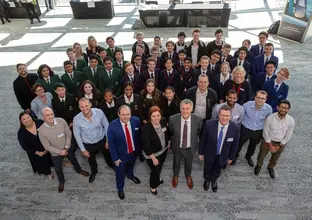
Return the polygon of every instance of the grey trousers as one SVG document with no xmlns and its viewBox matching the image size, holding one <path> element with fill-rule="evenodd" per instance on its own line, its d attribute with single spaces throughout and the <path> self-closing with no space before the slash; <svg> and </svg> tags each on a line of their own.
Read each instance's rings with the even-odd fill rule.
<svg viewBox="0 0 312 220">
<path fill-rule="evenodd" d="M 184 149 L 180 148 L 179 151 L 178 151 L 174 153 L 173 170 L 174 176 L 179 176 L 180 168 L 180 166 L 182 158 L 184 159 L 184 163 L 185 171 L 184 169 L 185 175 L 186 176 L 191 176 L 192 168 L 192 163 L 193 157 L 191 153 L 191 148 Z"/>
</svg>

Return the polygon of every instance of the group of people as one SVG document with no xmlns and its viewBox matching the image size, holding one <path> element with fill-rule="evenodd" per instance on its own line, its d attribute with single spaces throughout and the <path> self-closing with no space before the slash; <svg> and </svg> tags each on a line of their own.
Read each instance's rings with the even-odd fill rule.
<svg viewBox="0 0 312 220">
<path fill-rule="evenodd" d="M 222 40 L 223 32 L 219 28 L 215 33 L 216 39 L 206 44 L 200 40 L 200 29 L 193 29 L 192 34 L 193 40 L 185 43 L 186 33 L 179 32 L 177 42 L 170 41 L 166 42 L 166 48 L 162 47 L 161 38 L 156 35 L 152 48 L 145 42 L 143 32 L 136 33 L 136 41 L 133 45 L 131 61 L 124 60 L 122 48 L 115 46 L 114 37 L 106 37 L 107 49 L 100 47 L 93 36 L 88 37 L 88 46 L 83 53 L 80 43 L 74 43 L 73 47 L 66 50 L 68 58 L 63 64 L 65 73 L 58 77 L 46 63 L 40 66 L 36 74 L 28 72 L 25 64 L 17 64 L 18 77 L 13 84 L 15 95 L 20 105 L 24 110 L 20 115 L 21 126 L 18 132 L 18 140 L 27 153 L 34 171 L 52 178 L 51 166 L 54 165 L 59 182 L 58 192 L 63 192 L 65 180 L 62 168 L 62 161 L 67 156 L 76 172 L 89 178 L 90 183 L 94 182 L 98 169 L 95 155 L 101 152 L 107 164 L 116 174 L 116 185 L 120 200 L 125 198 L 123 189 L 125 176 L 136 184 L 141 184 L 139 178 L 134 175 L 134 167 L 137 156 L 141 162 L 146 161 L 151 170 L 150 177 L 151 194 L 157 195 L 157 188 L 164 183 L 161 177 L 162 166 L 170 148 L 173 154 L 173 168 L 172 187 L 176 188 L 179 181 L 180 163 L 184 160 L 186 182 L 189 188 L 193 189 L 193 181 L 191 176 L 193 156 L 197 155 L 204 165 L 204 190 L 208 190 L 211 184 L 212 191 L 217 192 L 218 188 L 217 179 L 228 164 L 235 165 L 244 144 L 250 141 L 245 156 L 248 165 L 254 168 L 254 174 L 259 175 L 264 159 L 270 151 L 271 157 L 268 167 L 270 178 L 275 178 L 274 166 L 292 136 L 294 125 L 294 119 L 288 115 L 291 105 L 287 98 L 289 86 L 283 81 L 289 78 L 289 70 L 283 66 L 277 70 L 278 57 L 274 56 L 274 45 L 267 41 L 269 35 L 265 32 L 259 32 L 259 43 L 251 46 L 250 40 L 244 40 L 241 47 L 231 56 L 231 46 Z M 91 174 L 81 168 L 75 156 L 75 152 L 78 147 L 83 156 L 87 157 L 91 170 Z M 260 141 L 260 150 L 255 164 L 252 158 Z"/>
</svg>

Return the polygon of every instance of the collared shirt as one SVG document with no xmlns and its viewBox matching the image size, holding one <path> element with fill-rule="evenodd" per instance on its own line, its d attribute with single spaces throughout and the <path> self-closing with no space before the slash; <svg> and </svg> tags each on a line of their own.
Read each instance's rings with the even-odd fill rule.
<svg viewBox="0 0 312 220">
<path fill-rule="evenodd" d="M 203 93 L 200 92 L 198 87 L 196 94 L 196 104 L 194 112 L 194 114 L 202 119 L 206 118 L 206 98 L 208 94 L 208 89 Z"/>
<path fill-rule="evenodd" d="M 276 78 L 274 81 L 274 88 L 275 90 L 275 86 L 278 85 L 277 90 L 278 91 L 282 83 L 282 82 L 279 84 L 277 84 Z"/>
<path fill-rule="evenodd" d="M 207 71 L 207 69 L 205 70 L 204 71 L 201 67 L 200 71 L 201 69 L 201 74 L 204 75 L 206 75 Z"/>
<path fill-rule="evenodd" d="M 237 103 L 235 103 L 234 108 L 231 109 L 231 121 L 235 122 L 235 123 L 240 125 L 244 118 L 245 113 L 244 108 L 244 107 Z M 225 105 L 228 105 L 227 102 L 225 102 L 215 106 L 213 111 L 212 114 L 212 119 L 217 119 L 218 117 L 220 108 Z"/>
<path fill-rule="evenodd" d="M 127 140 L 125 126 L 127 124 L 128 129 L 129 131 L 132 144 L 133 151 L 135 151 L 135 147 L 132 134 L 132 130 L 130 121 L 128 121 L 128 123 L 125 123 L 120 120 L 123 130 L 125 136 L 125 140 Z"/>
<path fill-rule="evenodd" d="M 134 95 L 132 94 L 129 101 L 128 97 L 125 95 L 124 94 L 125 103 L 127 104 L 131 104 L 134 100 Z"/>
<path fill-rule="evenodd" d="M 48 83 L 52 83 L 51 82 L 50 76 L 46 78 L 42 78 Z"/>
<path fill-rule="evenodd" d="M 56 124 L 57 126 L 57 122 L 55 118 L 52 120 L 54 121 L 53 126 L 48 125 L 45 121 L 44 124 L 44 125 L 49 128 L 53 128 Z"/>
<path fill-rule="evenodd" d="M 222 125 L 219 121 L 218 124 L 218 128 L 217 139 L 219 136 L 219 134 L 221 130 L 221 127 L 225 127 L 223 129 L 223 134 L 221 144 L 220 149 L 218 153 L 219 154 L 221 153 L 225 137 L 228 129 L 229 123 L 226 125 Z"/>
<path fill-rule="evenodd" d="M 94 68 L 90 66 L 90 67 L 92 74 L 94 74 L 95 75 L 97 71 L 97 67 Z"/>
<path fill-rule="evenodd" d="M 265 81 L 271 80 L 274 75 L 273 73 L 270 77 L 268 74 L 266 74 L 265 79 Z"/>
<path fill-rule="evenodd" d="M 269 61 L 271 56 L 266 56 L 264 53 L 264 65 L 267 61 L 268 60 Z"/>
<path fill-rule="evenodd" d="M 180 148 L 182 148 L 183 135 L 183 131 L 185 122 L 186 121 L 187 121 L 187 148 L 190 148 L 191 146 L 191 116 L 188 116 L 190 117 L 186 120 L 185 120 L 181 115 L 181 129 L 180 138 L 181 136 L 180 141 Z"/>
<path fill-rule="evenodd" d="M 268 115 L 272 114 L 272 107 L 269 105 L 265 103 L 260 109 L 257 109 L 256 106 L 255 101 L 249 101 L 243 105 L 245 111 L 245 115 L 243 120 L 242 123 L 244 126 L 244 127 L 253 131 L 255 131 L 262 130 L 264 126 L 264 121 Z"/>
<path fill-rule="evenodd" d="M 37 118 L 43 120 L 43 116 L 42 111 L 45 107 L 50 107 L 52 110 L 52 101 L 53 97 L 51 93 L 50 92 L 46 92 L 45 94 L 44 92 L 46 99 L 46 103 L 43 103 L 37 95 L 31 102 L 31 108 L 34 112 L 36 114 Z"/>
<path fill-rule="evenodd" d="M 149 72 L 148 70 L 149 74 L 150 79 L 151 78 L 155 78 L 155 73 L 153 72 Z"/>
<path fill-rule="evenodd" d="M 81 151 L 85 151 L 84 143 L 89 144 L 93 144 L 97 143 L 101 140 L 106 136 L 107 136 L 107 129 L 109 124 L 107 119 L 102 110 L 95 108 L 91 108 L 92 114 L 92 120 L 91 122 L 89 121 L 83 116 L 82 112 L 75 116 L 73 122 L 73 132 L 78 145 L 81 150 Z"/>
<path fill-rule="evenodd" d="M 243 66 L 244 62 L 244 60 L 239 60 L 241 59 L 237 58 L 237 66 Z M 239 64 L 240 63 L 242 64 Z"/>
<path fill-rule="evenodd" d="M 215 68 L 215 64 L 210 63 L 210 68 L 212 72 Z"/>
<path fill-rule="evenodd" d="M 58 97 L 59 98 L 61 102 L 65 102 L 66 100 L 66 96 L 62 97 L 64 98 Z"/>
<path fill-rule="evenodd" d="M 111 77 L 113 73 L 113 69 L 107 70 L 109 69 L 105 69 L 109 77 Z"/>
<path fill-rule="evenodd" d="M 261 55 L 261 49 L 264 54 L 264 48 L 261 44 L 257 44 L 259 45 L 259 55 Z"/>
<path fill-rule="evenodd" d="M 287 114 L 285 118 L 281 119 L 281 117 L 280 119 L 277 112 L 268 116 L 264 122 L 263 137 L 266 143 L 270 143 L 272 141 L 277 142 L 281 142 L 281 144 L 286 145 L 290 139 L 293 133 L 295 123 L 293 118 Z"/>
<path fill-rule="evenodd" d="M 113 98 L 111 103 L 106 102 L 108 108 L 110 108 L 115 107 L 115 103 Z"/>
<path fill-rule="evenodd" d="M 86 94 L 85 93 L 84 97 L 90 100 L 94 99 L 93 98 L 93 93 L 90 93 L 90 95 Z"/>
<path fill-rule="evenodd" d="M 134 81 L 134 74 L 132 75 L 127 74 L 127 76 L 131 82 Z"/>
<path fill-rule="evenodd" d="M 197 61 L 198 57 L 198 53 L 199 45 L 196 46 L 192 45 L 191 50 L 192 64 L 195 66 L 197 64 L 198 60 Z"/>
<path fill-rule="evenodd" d="M 230 77 L 230 73 L 227 74 L 225 78 L 221 72 L 220 77 L 220 84 L 221 82 L 223 86 L 226 80 L 227 81 Z"/>
<path fill-rule="evenodd" d="M 67 73 L 70 78 L 72 79 L 74 77 L 74 73 L 72 71 L 71 73 Z"/>
</svg>

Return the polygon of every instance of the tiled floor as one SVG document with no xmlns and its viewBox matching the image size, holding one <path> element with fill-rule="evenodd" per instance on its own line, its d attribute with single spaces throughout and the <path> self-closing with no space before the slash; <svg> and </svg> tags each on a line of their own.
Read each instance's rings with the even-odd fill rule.
<svg viewBox="0 0 312 220">
<path fill-rule="evenodd" d="M 137 219 L 142 220 L 153 219 L 184 219 L 214 219 L 262 219 L 266 220 L 289 219 L 311 219 L 312 197 L 311 129 L 310 117 L 311 95 L 310 82 L 312 77 L 310 72 L 312 49 L 311 41 L 300 45 L 291 43 L 272 36 L 269 40 L 274 43 L 276 54 L 280 59 L 280 65 L 289 67 L 291 72 L 289 100 L 294 104 L 290 113 L 296 119 L 296 129 L 293 137 L 283 154 L 276 169 L 277 179 L 271 181 L 265 168 L 258 177 L 253 176 L 253 172 L 244 159 L 240 159 L 235 167 L 229 167 L 220 177 L 218 193 L 205 192 L 202 188 L 202 171 L 195 157 L 193 176 L 195 185 L 193 190 L 188 190 L 182 171 L 180 177 L 180 183 L 177 189 L 173 190 L 170 185 L 172 174 L 172 156 L 170 152 L 164 165 L 163 176 L 165 183 L 159 190 L 157 198 L 149 192 L 148 180 L 149 170 L 146 163 L 136 162 L 136 174 L 143 182 L 139 186 L 127 181 L 125 190 L 126 198 L 123 202 L 118 199 L 115 187 L 114 174 L 107 169 L 103 159 L 99 157 L 99 172 L 94 183 L 90 185 L 86 178 L 76 175 L 71 168 L 65 168 L 66 183 L 64 194 L 57 194 L 57 180 L 52 181 L 44 177 L 33 174 L 26 154 L 17 143 L 16 134 L 18 127 L 18 114 L 20 110 L 13 93 L 12 83 L 17 74 L 14 65 L 19 62 L 27 63 L 29 70 L 36 70 L 40 64 L 47 63 L 58 73 L 62 73 L 62 63 L 66 58 L 65 49 L 77 41 L 86 46 L 86 40 L 89 35 L 94 35 L 98 40 L 100 45 L 106 46 L 105 41 L 106 36 L 114 36 L 116 43 L 124 48 L 126 56 L 129 60 L 135 32 L 129 28 L 138 16 L 134 6 L 115 6 L 116 17 L 109 20 L 74 20 L 69 7 L 63 6 L 44 14 L 41 24 L 30 25 L 28 20 L 14 19 L 11 24 L 0 25 L 0 101 L 1 105 L 0 128 L 1 151 L 0 160 L 0 219 L 11 219 L 15 220 L 30 219 L 40 220 L 53 219 L 71 220 L 76 219 Z M 242 40 L 248 38 L 254 45 L 257 41 L 257 33 L 268 28 L 271 23 L 279 18 L 283 1 L 243 0 L 236 2 L 231 18 L 229 28 L 225 30 L 225 40 L 235 48 L 239 47 Z M 151 42 L 155 35 L 160 35 L 165 43 L 168 39 L 175 39 L 178 31 L 185 31 L 190 37 L 192 28 L 157 28 L 143 30 L 147 42 Z M 202 28 L 202 37 L 205 42 L 212 40 L 215 28 Z M 89 171 L 87 162 L 77 151 L 77 156 L 82 166 Z"/>
</svg>

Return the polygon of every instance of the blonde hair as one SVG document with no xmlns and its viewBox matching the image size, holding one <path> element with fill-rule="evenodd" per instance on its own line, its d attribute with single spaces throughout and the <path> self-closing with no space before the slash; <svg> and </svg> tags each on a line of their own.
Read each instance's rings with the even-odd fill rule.
<svg viewBox="0 0 312 220">
<path fill-rule="evenodd" d="M 88 37 L 87 42 L 88 40 L 88 46 L 90 50 L 92 48 L 90 44 L 90 41 L 93 40 L 94 40 L 97 47 L 97 42 L 94 36 L 92 36 L 92 35 Z"/>
<path fill-rule="evenodd" d="M 286 77 L 286 79 L 289 79 L 290 75 L 290 73 L 289 69 L 285 67 L 281 67 L 278 72 L 283 71 Z"/>
<path fill-rule="evenodd" d="M 244 68 L 241 66 L 237 66 L 233 69 L 232 74 L 232 80 L 234 81 L 236 71 L 237 72 L 242 72 L 244 80 L 245 78 L 246 72 Z"/>
</svg>

